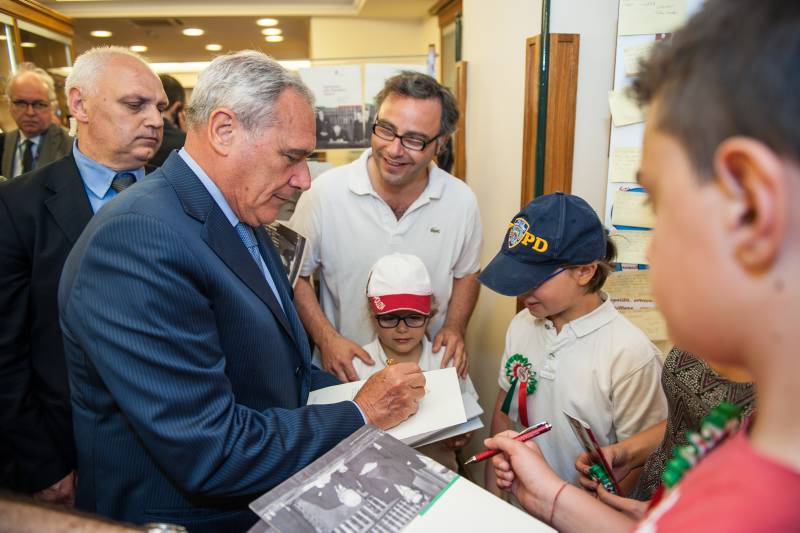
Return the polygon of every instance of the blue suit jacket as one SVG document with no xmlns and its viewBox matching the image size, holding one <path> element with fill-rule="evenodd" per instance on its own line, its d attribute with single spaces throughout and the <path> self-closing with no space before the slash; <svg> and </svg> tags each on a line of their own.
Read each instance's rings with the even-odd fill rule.
<svg viewBox="0 0 800 533">
<path fill-rule="evenodd" d="M 107 204 L 90 222 L 66 261 L 59 289 L 59 303 L 70 382 L 79 475 L 77 506 L 111 518 L 133 522 L 167 522 L 184 524 L 192 531 L 236 531 L 252 525 L 258 517 L 245 508 L 248 501 L 292 475 L 360 427 L 363 421 L 353 402 L 305 407 L 309 390 L 338 383 L 334 377 L 311 365 L 307 337 L 295 334 L 263 276 L 227 219 L 189 167 L 174 152 L 164 166 Z M 261 250 L 282 295 L 284 308 L 292 306 L 290 290 L 276 253 L 263 228 L 256 231 Z"/>
</svg>

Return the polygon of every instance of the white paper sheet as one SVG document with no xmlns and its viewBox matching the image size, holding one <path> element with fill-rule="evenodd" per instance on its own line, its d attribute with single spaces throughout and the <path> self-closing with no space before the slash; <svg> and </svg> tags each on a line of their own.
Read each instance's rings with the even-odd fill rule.
<svg viewBox="0 0 800 533">
<path fill-rule="evenodd" d="M 454 367 L 424 372 L 426 380 L 426 394 L 420 402 L 417 412 L 405 421 L 386 432 L 405 443 L 411 445 L 432 432 L 442 430 L 463 423 L 467 421 L 456 371 Z M 366 381 L 346 383 L 313 391 L 309 394 L 308 405 L 335 403 L 354 399 L 357 393 Z"/>
<path fill-rule="evenodd" d="M 414 443 L 414 447 L 418 448 L 425 445 L 476 430 L 484 427 L 480 416 L 484 411 L 472 395 L 462 394 L 462 399 L 467 417 L 467 421 L 443 430 L 435 431 L 425 435 L 420 436 L 418 441 Z"/>
<path fill-rule="evenodd" d="M 556 531 L 551 527 L 463 478 L 459 477 L 442 493 L 432 502 L 404 529 L 405 533 L 440 531 L 501 531 L 505 533 L 531 533 Z"/>
</svg>

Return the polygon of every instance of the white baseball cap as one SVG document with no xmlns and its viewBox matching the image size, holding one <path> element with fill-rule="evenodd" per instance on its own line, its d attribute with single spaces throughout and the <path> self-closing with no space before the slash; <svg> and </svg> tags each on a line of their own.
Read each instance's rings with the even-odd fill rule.
<svg viewBox="0 0 800 533">
<path fill-rule="evenodd" d="M 370 272 L 367 287 L 367 295 L 372 309 L 375 314 L 384 314 L 400 310 L 416 311 L 422 314 L 429 315 L 431 311 L 431 296 L 433 292 L 430 277 L 424 264 L 420 258 L 414 255 L 394 253 L 382 257 L 373 266 Z"/>
</svg>

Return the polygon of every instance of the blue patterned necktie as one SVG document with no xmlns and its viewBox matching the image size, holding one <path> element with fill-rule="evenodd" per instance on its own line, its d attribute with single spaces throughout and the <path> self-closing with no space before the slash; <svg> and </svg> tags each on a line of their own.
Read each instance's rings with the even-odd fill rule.
<svg viewBox="0 0 800 533">
<path fill-rule="evenodd" d="M 290 325 L 292 332 L 299 347 L 304 362 L 310 361 L 311 355 L 307 334 L 296 312 L 292 299 L 282 281 L 275 277 L 280 275 L 284 281 L 287 275 L 280 264 L 276 264 L 267 257 L 262 258 L 258 246 L 253 235 L 243 223 L 239 222 L 236 226 L 236 230 L 242 242 L 259 265 L 263 263 L 267 270 L 273 278 L 274 286 L 278 300 Z"/>
<path fill-rule="evenodd" d="M 137 181 L 133 173 L 127 172 L 122 172 L 115 175 L 111 183 L 111 188 L 119 193 L 135 183 Z"/>
<path fill-rule="evenodd" d="M 261 258 L 257 243 L 252 234 L 242 222 L 239 222 L 235 227 L 236 230 L 241 240 L 251 255 L 258 265 L 261 265 Z"/>
</svg>

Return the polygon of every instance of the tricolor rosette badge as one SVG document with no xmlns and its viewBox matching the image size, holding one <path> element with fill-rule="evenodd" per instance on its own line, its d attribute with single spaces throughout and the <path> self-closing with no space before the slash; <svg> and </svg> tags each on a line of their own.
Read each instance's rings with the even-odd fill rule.
<svg viewBox="0 0 800 533">
<path fill-rule="evenodd" d="M 536 373 L 527 357 L 517 353 L 508 358 L 505 364 L 505 370 L 506 376 L 510 383 L 510 387 L 502 406 L 501 411 L 508 415 L 514 397 L 516 396 L 517 400 L 519 415 L 519 421 L 524 426 L 528 427 L 527 410 L 527 396 L 531 395 L 535 392 L 538 382 L 536 378 Z"/>
</svg>

